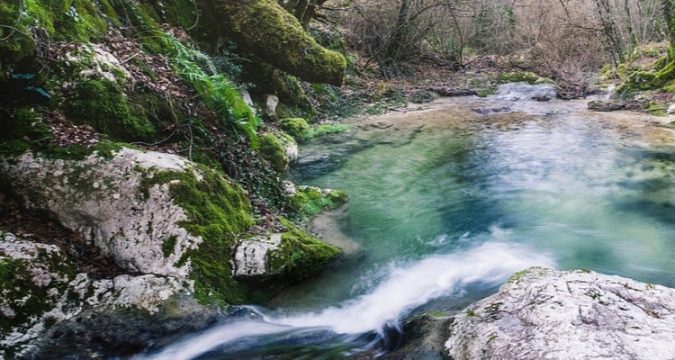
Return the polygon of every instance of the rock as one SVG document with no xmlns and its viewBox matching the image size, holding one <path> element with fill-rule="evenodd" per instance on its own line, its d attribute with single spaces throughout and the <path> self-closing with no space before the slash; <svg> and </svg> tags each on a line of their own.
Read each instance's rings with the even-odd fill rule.
<svg viewBox="0 0 675 360">
<path fill-rule="evenodd" d="M 675 289 L 643 283 L 621 277 L 604 275 L 586 271 L 571 271 L 561 272 L 545 268 L 532 268 L 516 274 L 500 289 L 499 293 L 474 304 L 453 319 L 450 328 L 450 336 L 445 345 L 448 355 L 453 359 L 593 359 L 600 358 L 623 359 L 675 359 Z"/>
<path fill-rule="evenodd" d="M 250 93 L 248 90 L 245 89 L 241 91 L 241 96 L 244 102 L 251 110 L 254 114 L 256 113 L 255 106 Z"/>
<path fill-rule="evenodd" d="M 150 314 L 145 311 L 134 308 L 118 309 L 88 309 L 70 319 L 56 324 L 38 340 L 30 357 L 40 359 L 58 359 L 128 358 L 141 352 L 149 346 L 166 346 L 182 336 L 206 328 L 225 317 L 216 306 L 204 306 L 197 304 L 194 298 L 187 296 L 177 296 L 163 303 L 156 313 Z"/>
<path fill-rule="evenodd" d="M 274 117 L 276 114 L 276 110 L 280 100 L 277 96 L 273 95 L 267 95 L 265 103 L 266 109 L 266 111 L 268 115 Z"/>
<path fill-rule="evenodd" d="M 297 189 L 295 185 L 292 181 L 288 180 L 284 180 L 283 182 L 282 180 L 282 186 L 283 194 L 288 197 L 292 197 L 293 196 L 297 193 Z"/>
<path fill-rule="evenodd" d="M 174 278 L 194 293 L 201 302 L 224 304 L 241 300 L 241 284 L 231 279 L 231 261 L 238 236 L 246 232 L 253 224 L 249 201 L 244 190 L 215 171 L 175 155 L 122 148 L 106 154 L 92 154 L 80 160 L 58 159 L 28 152 L 17 158 L 0 158 L 0 174 L 26 207 L 45 211 L 66 228 L 81 234 L 82 238 L 98 247 L 103 255 L 111 258 L 123 269 L 132 274 Z"/>
<path fill-rule="evenodd" d="M 9 161 L 0 161 L 0 172 L 9 178 L 13 191 L 22 198 L 24 205 L 29 208 L 47 211 L 65 227 L 78 233 L 101 249 L 103 255 L 113 258 L 117 264 L 128 271 L 186 278 L 189 272 L 189 263 L 176 265 L 185 253 L 196 248 L 203 240 L 199 237 L 190 235 L 180 224 L 189 219 L 184 210 L 173 202 L 169 189 L 169 184 L 157 184 L 144 189 L 143 182 L 160 172 L 167 171 L 181 172 L 194 170 L 194 165 L 185 159 L 174 155 L 123 148 L 110 159 L 94 154 L 81 161 L 69 160 L 55 160 L 28 152 L 18 158 L 15 165 Z M 173 243 L 172 249 L 166 249 L 165 242 Z"/>
<path fill-rule="evenodd" d="M 291 136 L 283 132 L 279 131 L 280 132 L 270 132 L 263 134 L 259 137 L 261 145 L 260 151 L 262 157 L 270 162 L 275 170 L 281 172 L 288 170 L 289 164 L 297 161 L 299 154 L 299 149 L 297 144 Z"/>
<path fill-rule="evenodd" d="M 235 249 L 233 274 L 237 279 L 255 282 L 261 280 L 275 280 L 273 287 L 279 288 L 316 275 L 342 253 L 338 248 L 322 242 L 290 222 L 281 218 L 281 224 L 286 228 L 285 232 L 272 234 L 265 236 L 258 236 L 243 240 Z"/>
<path fill-rule="evenodd" d="M 439 317 L 429 314 L 423 314 L 414 317 L 406 321 L 403 325 L 403 332 L 400 340 L 401 346 L 391 353 L 383 355 L 382 359 L 389 360 L 413 360 L 417 359 L 434 360 L 440 360 L 444 359 L 444 343 L 448 335 L 448 326 L 450 318 L 446 316 Z"/>
<path fill-rule="evenodd" d="M 239 245 L 236 250 L 234 260 L 235 265 L 234 272 L 234 277 L 246 277 L 269 276 L 274 274 L 270 273 L 269 256 L 273 251 L 278 249 L 282 242 L 281 234 L 278 233 L 267 236 L 259 236 L 244 240 Z"/>
<path fill-rule="evenodd" d="M 670 104 L 667 110 L 667 114 L 675 114 L 675 104 Z"/>
<path fill-rule="evenodd" d="M 647 108 L 648 104 L 646 101 L 636 100 L 595 100 L 588 103 L 588 109 L 593 111 L 602 112 L 607 112 L 623 110 L 643 110 Z"/>
<path fill-rule="evenodd" d="M 426 90 L 436 93 L 442 97 L 453 97 L 470 96 L 474 96 L 479 95 L 477 91 L 469 89 L 465 89 L 459 88 L 459 89 L 443 87 L 430 87 Z"/>
<path fill-rule="evenodd" d="M 0 233 L 0 307 L 0 359 L 4 355 L 10 357 L 22 357 L 37 350 L 36 341 L 44 339 L 44 334 L 54 325 L 73 318 L 86 311 L 93 312 L 117 313 L 131 310 L 144 314 L 148 319 L 160 312 L 160 308 L 171 299 L 188 292 L 176 278 L 151 275 L 134 276 L 128 275 L 121 275 L 111 279 L 91 280 L 87 274 L 81 273 L 77 274 L 75 268 L 58 246 L 42 244 L 16 238 L 13 234 Z"/>
</svg>

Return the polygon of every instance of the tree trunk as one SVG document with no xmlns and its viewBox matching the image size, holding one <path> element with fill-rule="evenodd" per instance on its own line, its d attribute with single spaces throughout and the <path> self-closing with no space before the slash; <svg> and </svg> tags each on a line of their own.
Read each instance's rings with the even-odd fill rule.
<svg viewBox="0 0 675 360">
<path fill-rule="evenodd" d="M 346 67 L 346 59 L 340 54 L 322 47 L 306 32 L 297 18 L 286 10 L 274 0 L 197 0 L 200 11 L 213 20 L 214 25 L 232 37 L 242 50 L 250 52 L 276 68 L 310 82 L 327 83 L 340 86 L 342 83 Z"/>
<path fill-rule="evenodd" d="M 667 29 L 669 33 L 669 40 L 670 38 L 671 47 L 675 46 L 675 0 L 662 0 L 663 9 L 667 24 Z"/>
</svg>

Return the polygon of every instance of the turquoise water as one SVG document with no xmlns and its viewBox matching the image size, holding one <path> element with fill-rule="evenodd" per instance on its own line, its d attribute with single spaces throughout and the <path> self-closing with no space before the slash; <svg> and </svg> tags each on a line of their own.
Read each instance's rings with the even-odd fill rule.
<svg viewBox="0 0 675 360">
<path fill-rule="evenodd" d="M 259 317 L 224 325 L 173 347 L 157 358 L 206 358 L 221 359 L 274 354 L 295 358 L 337 357 L 367 349 L 387 350 L 387 334 L 416 309 L 450 310 L 493 291 L 513 272 L 532 265 L 554 266 L 561 269 L 587 269 L 630 277 L 643 281 L 675 287 L 675 151 L 671 148 L 644 145 L 624 127 L 590 118 L 582 111 L 539 111 L 550 105 L 531 103 L 531 115 L 514 117 L 506 111 L 453 126 L 431 126 L 415 132 L 414 138 L 403 129 L 398 136 L 413 140 L 370 143 L 347 156 L 344 152 L 329 150 L 326 161 L 302 163 L 293 174 L 298 183 L 346 190 L 351 200 L 338 222 L 340 230 L 362 248 L 358 253 L 346 257 L 315 279 L 285 292 L 273 303 L 276 308 L 261 310 Z M 305 147 L 304 152 L 315 151 L 353 141 L 353 133 L 323 139 Z"/>
<path fill-rule="evenodd" d="M 358 295 L 361 288 L 368 289 L 368 281 L 390 262 L 415 260 L 431 254 L 451 252 L 489 241 L 501 241 L 525 244 L 535 250 L 551 254 L 558 267 L 564 269 L 589 269 L 675 287 L 675 185 L 675 154 L 669 149 L 639 147 L 622 129 L 596 123 L 580 117 L 554 116 L 534 116 L 529 120 L 512 127 L 496 129 L 485 123 L 466 129 L 424 130 L 410 143 L 403 146 L 377 145 L 352 155 L 341 167 L 315 178 L 312 166 L 299 169 L 296 176 L 311 185 L 347 190 L 351 197 L 346 217 L 342 223 L 342 230 L 364 247 L 364 257 L 336 270 L 317 281 L 302 287 L 305 297 L 288 296 L 301 306 L 317 306 Z"/>
</svg>

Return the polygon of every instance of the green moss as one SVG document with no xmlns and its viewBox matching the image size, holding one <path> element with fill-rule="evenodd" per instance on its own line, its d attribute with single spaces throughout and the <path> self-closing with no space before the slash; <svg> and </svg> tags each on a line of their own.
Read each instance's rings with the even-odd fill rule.
<svg viewBox="0 0 675 360">
<path fill-rule="evenodd" d="M 163 254 L 165 257 L 169 257 L 175 250 L 175 246 L 177 241 L 177 237 L 176 236 L 172 236 L 165 239 L 162 244 L 162 250 Z"/>
<path fill-rule="evenodd" d="M 551 81 L 545 78 L 543 78 L 534 73 L 530 72 L 509 72 L 507 73 L 503 73 L 499 75 L 499 81 L 503 83 L 516 82 L 524 82 L 530 84 L 534 84 L 551 83 Z"/>
<path fill-rule="evenodd" d="M 528 269 L 514 273 L 507 281 L 509 283 L 515 283 L 517 282 L 526 275 L 529 271 Z"/>
<path fill-rule="evenodd" d="M 74 121 L 80 124 L 89 124 L 102 133 L 110 136 L 115 139 L 132 140 L 140 140 L 152 138 L 156 131 L 155 127 L 147 118 L 140 116 L 132 111 L 123 90 L 115 83 L 98 79 L 79 81 L 75 88 L 75 93 L 66 110 L 66 115 Z"/>
<path fill-rule="evenodd" d="M 50 140 L 51 136 L 51 132 L 49 126 L 44 123 L 40 117 L 37 111 L 31 108 L 18 108 L 6 114 L 5 118 L 0 123 L 0 154 L 12 156 L 18 156 L 30 148 L 32 143 L 43 143 Z"/>
<path fill-rule="evenodd" d="M 337 190 L 323 191 L 316 187 L 299 187 L 295 195 L 289 200 L 288 204 L 292 211 L 296 213 L 299 217 L 306 218 L 312 217 L 328 209 L 334 209 L 345 203 L 347 201 L 348 197 L 347 193 Z"/>
<path fill-rule="evenodd" d="M 76 272 L 75 267 L 61 256 L 40 249 L 37 254 L 38 260 L 32 260 L 4 258 L 0 258 L 0 297 L 6 300 L 15 313 L 13 318 L 0 317 L 0 333 L 5 333 L 18 326 L 25 325 L 51 309 L 55 304 L 58 297 L 50 296 L 50 289 L 55 288 L 61 293 L 65 291 L 68 282 L 74 278 Z M 40 286 L 33 281 L 33 272 L 29 271 L 29 267 L 39 267 L 50 273 L 58 274 L 64 277 L 62 281 L 56 283 L 52 282 L 47 286 Z"/>
<path fill-rule="evenodd" d="M 262 157 L 270 162 L 276 171 L 283 172 L 288 169 L 289 159 L 285 149 L 288 145 L 295 142 L 292 137 L 282 132 L 270 133 L 261 134 L 259 138 L 260 142 L 260 153 Z"/>
<path fill-rule="evenodd" d="M 672 85 L 675 83 L 675 51 L 671 47 L 665 56 L 656 61 L 647 69 L 640 68 L 636 67 L 625 70 L 626 81 L 617 89 L 622 93 L 631 93 L 635 91 L 658 90 L 662 90 L 668 92 L 675 92 L 675 86 Z"/>
<path fill-rule="evenodd" d="M 344 132 L 350 129 L 350 125 L 340 124 L 320 124 L 311 127 L 305 134 L 304 139 L 308 140 L 311 139 L 331 134 L 334 134 Z"/>
<path fill-rule="evenodd" d="M 467 317 L 477 317 L 477 316 L 476 312 L 472 309 L 467 309 L 466 312 Z"/>
<path fill-rule="evenodd" d="M 315 275 L 324 269 L 326 265 L 335 259 L 341 252 L 338 248 L 324 243 L 310 235 L 286 219 L 280 219 L 282 225 L 288 229 L 282 235 L 282 241 L 279 249 L 270 254 L 270 267 L 272 272 L 281 272 L 285 280 L 293 282 L 302 280 Z"/>
<path fill-rule="evenodd" d="M 191 279 L 195 281 L 195 296 L 201 303 L 230 304 L 238 304 L 245 303 L 247 299 L 247 287 L 233 279 L 230 262 L 237 237 L 253 225 L 253 219 L 250 214 L 251 209 L 246 195 L 240 187 L 229 182 L 217 173 L 203 166 L 198 166 L 202 178 L 200 182 L 192 171 L 178 172 L 161 172 L 144 181 L 143 187 L 147 189 L 155 184 L 170 183 L 170 189 L 173 200 L 187 213 L 188 220 L 181 224 L 190 234 L 201 237 L 204 241 L 198 249 L 190 251 L 188 255 L 192 265 Z"/>
<path fill-rule="evenodd" d="M 284 118 L 279 123 L 282 130 L 283 130 L 294 138 L 298 141 L 301 141 L 305 138 L 305 134 L 309 131 L 310 127 L 306 120 L 302 118 Z"/>
<path fill-rule="evenodd" d="M 663 116 L 667 115 L 667 111 L 670 104 L 654 101 L 648 105 L 647 110 L 649 113 L 655 116 Z"/>
<path fill-rule="evenodd" d="M 340 53 L 326 49 L 318 44 L 304 29 L 301 23 L 275 0 L 259 0 L 255 1 L 239 0 L 210 0 L 218 16 L 226 21 L 221 26 L 225 31 L 229 32 L 242 48 L 246 49 L 268 63 L 281 70 L 310 82 L 323 82 L 338 85 L 342 83 L 347 64 L 346 59 Z"/>
</svg>

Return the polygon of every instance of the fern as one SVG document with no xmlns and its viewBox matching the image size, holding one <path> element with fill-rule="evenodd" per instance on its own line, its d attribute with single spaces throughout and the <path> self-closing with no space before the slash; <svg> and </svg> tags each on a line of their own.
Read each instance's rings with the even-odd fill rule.
<svg viewBox="0 0 675 360">
<path fill-rule="evenodd" d="M 192 85 L 208 108 L 217 113 L 224 123 L 234 125 L 245 133 L 254 148 L 258 147 L 258 140 L 256 131 L 261 122 L 241 97 L 238 87 L 222 74 L 217 73 L 210 58 L 197 50 L 186 46 L 169 34 L 164 34 L 164 40 L 172 49 L 171 63 L 177 73 Z"/>
</svg>

